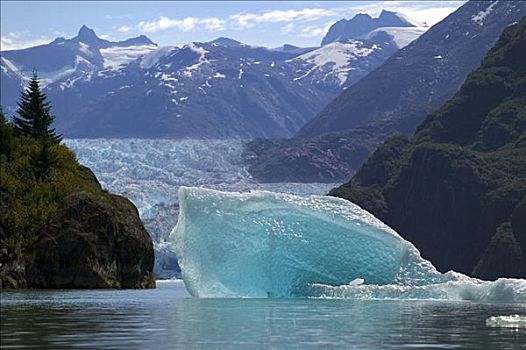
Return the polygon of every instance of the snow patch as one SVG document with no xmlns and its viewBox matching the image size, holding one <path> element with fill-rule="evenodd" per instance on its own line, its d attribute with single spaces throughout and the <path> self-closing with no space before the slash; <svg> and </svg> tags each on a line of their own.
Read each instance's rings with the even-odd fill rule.
<svg viewBox="0 0 526 350">
<path fill-rule="evenodd" d="M 485 18 L 493 11 L 493 7 L 499 2 L 498 0 L 493 2 L 486 8 L 486 10 L 481 11 L 475 15 L 472 16 L 472 20 L 481 26 L 485 23 L 484 22 Z"/>
<path fill-rule="evenodd" d="M 184 70 L 183 74 L 189 77 L 191 77 L 194 71 L 198 70 L 203 64 L 207 64 L 210 63 L 206 58 L 206 53 L 210 52 L 208 51 L 194 43 L 191 43 L 187 45 L 188 48 L 199 55 L 198 62 L 190 66 L 186 67 L 185 72 Z"/>
<path fill-rule="evenodd" d="M 371 40 L 379 33 L 383 32 L 389 35 L 392 39 L 399 49 L 403 48 L 412 42 L 429 29 L 428 27 L 424 27 L 386 27 L 378 28 L 372 31 L 363 37 L 364 39 Z"/>
<path fill-rule="evenodd" d="M 88 45 L 82 42 L 79 42 L 79 51 L 88 56 L 89 57 L 93 57 L 94 55 L 94 53 L 90 50 Z"/>
<path fill-rule="evenodd" d="M 141 59 L 140 63 L 140 67 L 144 69 L 148 69 L 152 67 L 159 62 L 160 59 L 170 54 L 175 48 L 174 46 L 165 46 L 167 47 L 162 47 L 150 52 L 145 54 Z"/>
<path fill-rule="evenodd" d="M 346 43 L 336 42 L 328 44 L 320 48 L 297 57 L 296 59 L 304 61 L 314 65 L 311 69 L 301 76 L 293 79 L 296 80 L 300 80 L 308 76 L 313 72 L 327 65 L 331 65 L 334 74 L 340 82 L 340 86 L 344 84 L 347 79 L 350 69 L 351 71 L 350 62 L 359 58 L 369 56 L 375 49 L 364 47 L 362 46 L 363 42 L 354 40 Z"/>
<path fill-rule="evenodd" d="M 421 22 L 404 14 L 400 12 L 394 12 L 394 13 L 396 16 L 409 24 L 410 24 L 416 27 L 427 27 L 427 26 L 426 22 Z"/>
<path fill-rule="evenodd" d="M 103 63 L 104 67 L 113 70 L 117 70 L 122 67 L 152 52 L 157 51 L 157 46 L 153 45 L 137 45 L 139 46 L 120 47 L 116 46 L 102 49 L 99 50 L 104 60 Z M 142 60 L 141 63 L 142 66 Z"/>
<path fill-rule="evenodd" d="M 19 73 L 19 69 L 10 61 L 4 57 L 0 57 L 0 58 L 6 67 L 12 71 L 16 73 Z"/>
<path fill-rule="evenodd" d="M 160 80 L 167 82 L 172 81 L 177 82 L 178 80 L 179 79 L 175 78 L 168 74 L 164 73 L 158 73 L 159 75 L 158 77 L 157 74 L 156 73 L 156 77 Z"/>
</svg>

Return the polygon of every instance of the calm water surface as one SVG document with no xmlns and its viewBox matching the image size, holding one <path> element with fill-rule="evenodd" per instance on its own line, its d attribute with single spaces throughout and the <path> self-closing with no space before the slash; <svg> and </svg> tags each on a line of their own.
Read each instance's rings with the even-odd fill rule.
<svg viewBox="0 0 526 350">
<path fill-rule="evenodd" d="M 526 329 L 506 329 L 490 328 L 485 325 L 486 318 L 493 315 L 526 314 L 526 305 L 501 305 L 421 301 L 290 300 L 254 299 L 191 299 L 181 284 L 161 282 L 155 290 L 106 291 L 102 290 L 19 291 L 1 293 L 1 349 L 23 348 L 60 349 L 82 348 L 87 349 L 247 349 L 318 348 L 375 349 L 439 348 L 450 349 L 526 349 Z"/>
</svg>

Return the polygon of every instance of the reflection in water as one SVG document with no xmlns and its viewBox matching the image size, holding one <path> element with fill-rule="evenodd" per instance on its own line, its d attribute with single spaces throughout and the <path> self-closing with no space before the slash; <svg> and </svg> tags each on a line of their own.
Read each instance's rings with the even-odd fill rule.
<svg viewBox="0 0 526 350">
<path fill-rule="evenodd" d="M 54 349 L 87 348 L 91 349 L 128 348 L 182 349 L 195 348 L 209 349 L 250 348 L 353 348 L 368 349 L 381 347 L 400 348 L 428 348 L 517 349 L 526 344 L 526 330 L 487 328 L 484 320 L 491 315 L 526 313 L 526 305 L 498 305 L 463 303 L 400 301 L 387 301 L 244 299 L 190 299 L 181 285 L 162 283 L 156 290 L 94 291 L 44 291 L 2 292 L 1 297 L 1 347 L 6 349 L 23 346 L 27 348 Z"/>
</svg>

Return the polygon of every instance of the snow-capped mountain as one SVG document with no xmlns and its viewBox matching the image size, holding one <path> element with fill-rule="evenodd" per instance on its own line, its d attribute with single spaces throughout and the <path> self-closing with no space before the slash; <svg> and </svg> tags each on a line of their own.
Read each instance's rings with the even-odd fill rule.
<svg viewBox="0 0 526 350">
<path fill-rule="evenodd" d="M 106 69 L 113 70 L 134 60 L 148 52 L 157 49 L 157 45 L 145 36 L 141 36 L 118 42 L 113 42 L 99 38 L 92 29 L 82 25 L 77 36 L 71 39 L 58 38 L 48 44 L 19 50 L 2 51 L 0 62 L 2 77 L 1 87 L 2 91 L 2 104 L 9 111 L 11 106 L 15 106 L 21 89 L 35 71 L 38 73 L 42 86 L 47 86 L 56 82 L 60 82 L 64 88 L 72 85 L 77 80 L 89 80 L 95 72 Z"/>
<path fill-rule="evenodd" d="M 440 106 L 457 91 L 467 76 L 478 64 L 497 39 L 504 28 L 519 20 L 526 15 L 526 1 L 469 1 L 456 11 L 434 26 L 412 43 L 391 56 L 382 66 L 372 72 L 365 78 L 345 91 L 333 101 L 315 118 L 298 133 L 299 137 L 315 136 L 328 132 L 338 132 L 343 130 L 375 124 L 374 129 L 386 129 L 410 134 L 427 115 Z"/>
<path fill-rule="evenodd" d="M 296 64 L 286 63 L 296 54 L 245 45 L 222 45 L 216 42 L 203 43 L 191 43 L 182 47 L 164 48 L 149 53 L 117 70 L 100 70 L 89 79 L 75 81 L 71 87 L 60 81 L 47 86 L 47 94 L 54 103 L 58 129 L 70 137 L 131 137 L 164 138 L 227 138 L 284 137 L 292 135 L 340 91 L 339 85 L 327 90 L 311 84 L 303 85 L 294 80 Z M 62 114 L 69 117 L 61 119 Z"/>
<path fill-rule="evenodd" d="M 312 84 L 325 84 L 329 86 L 339 86 L 343 88 L 350 86 L 359 80 L 372 70 L 380 65 L 390 56 L 398 50 L 398 46 L 388 37 L 380 35 L 375 35 L 372 40 L 366 39 L 349 39 L 345 41 L 340 41 L 332 42 L 312 51 L 302 54 L 293 60 L 300 65 L 296 71 L 297 75 L 294 80 L 301 82 L 308 82 Z"/>
<path fill-rule="evenodd" d="M 141 36 L 118 42 L 112 42 L 99 38 L 92 29 L 82 25 L 77 36 L 71 39 L 58 38 L 49 44 L 18 50 L 2 51 L 2 66 L 15 71 L 23 77 L 31 76 L 34 70 L 38 71 L 42 84 L 47 85 L 66 78 L 80 72 L 91 72 L 104 68 L 117 68 L 134 60 L 148 52 L 157 49 L 157 45 L 145 36 Z"/>
<path fill-rule="evenodd" d="M 378 18 L 374 18 L 367 14 L 358 14 L 349 20 L 343 19 L 332 25 L 323 40 L 320 48 L 307 52 L 295 59 L 304 61 L 298 73 L 302 74 L 293 79 L 340 86 L 346 88 L 352 85 L 370 72 L 385 62 L 386 58 L 407 45 L 417 38 L 428 29 L 426 25 L 410 19 L 402 14 L 383 10 Z"/>
<path fill-rule="evenodd" d="M 252 163 L 249 169 L 252 175 L 262 181 L 341 181 L 349 178 L 363 163 L 374 149 L 387 138 L 395 134 L 412 134 L 424 118 L 446 102 L 461 86 L 470 72 L 478 66 L 483 58 L 499 37 L 505 28 L 521 20 L 526 14 L 526 1 L 468 1 L 453 13 L 435 25 L 411 44 L 393 54 L 386 62 L 340 94 L 318 115 L 303 127 L 296 137 L 286 140 L 256 140 L 249 144 L 248 151 Z"/>
<path fill-rule="evenodd" d="M 205 43 L 190 43 L 182 47 L 159 47 L 144 36 L 118 42 L 112 42 L 99 38 L 92 29 L 83 26 L 76 37 L 70 39 L 58 38 L 49 44 L 22 50 L 1 52 L 2 82 L 2 104 L 8 113 L 14 113 L 20 89 L 33 71 L 37 71 L 54 108 L 57 130 L 69 137 L 118 137 L 163 138 L 220 138 L 289 137 L 296 132 L 337 95 L 387 60 L 401 45 L 397 35 L 390 35 L 375 27 L 361 37 L 341 39 L 318 48 L 301 48 L 289 45 L 277 48 L 255 47 L 224 37 Z M 417 37 L 420 33 L 412 27 L 412 36 Z M 397 24 L 382 20 L 390 26 Z"/>
<path fill-rule="evenodd" d="M 321 46 L 334 42 L 341 41 L 357 38 L 369 38 L 372 33 L 384 32 L 390 35 L 394 38 L 408 36 L 412 37 L 411 41 L 415 39 L 421 34 L 427 30 L 427 25 L 409 18 L 401 13 L 382 10 L 378 18 L 374 18 L 367 14 L 358 14 L 349 20 L 343 19 L 333 24 L 322 40 Z M 398 28 L 394 32 L 392 28 Z M 399 47 L 401 48 L 408 43 Z"/>
</svg>

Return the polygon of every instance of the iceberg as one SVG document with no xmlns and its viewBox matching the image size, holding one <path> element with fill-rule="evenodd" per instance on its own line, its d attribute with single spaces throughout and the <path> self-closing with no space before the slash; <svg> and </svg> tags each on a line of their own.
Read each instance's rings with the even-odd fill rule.
<svg viewBox="0 0 526 350">
<path fill-rule="evenodd" d="M 454 272 L 439 273 L 429 261 L 422 258 L 416 247 L 378 219 L 355 204 L 339 198 L 312 195 L 304 197 L 288 194 L 259 191 L 244 193 L 223 192 L 209 189 L 181 187 L 178 194 L 180 207 L 179 220 L 170 237 L 175 249 L 187 289 L 193 297 L 246 297 L 261 298 L 274 297 L 380 299 L 425 299 L 468 300 L 494 302 L 526 302 L 526 280 L 514 279 L 500 279 L 494 282 L 482 281 Z"/>
<path fill-rule="evenodd" d="M 526 316 L 515 314 L 513 315 L 492 316 L 486 319 L 486 326 L 490 327 L 501 328 L 516 328 L 514 329 L 522 328 L 526 328 Z"/>
</svg>

